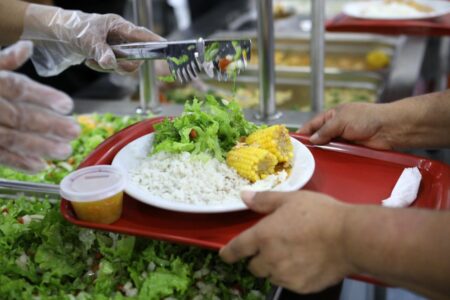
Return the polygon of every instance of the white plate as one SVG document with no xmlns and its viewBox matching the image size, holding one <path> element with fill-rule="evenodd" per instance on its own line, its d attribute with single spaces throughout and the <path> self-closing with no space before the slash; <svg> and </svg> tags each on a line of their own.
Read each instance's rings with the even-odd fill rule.
<svg viewBox="0 0 450 300">
<path fill-rule="evenodd" d="M 390 13 L 385 10 L 381 9 L 377 9 L 377 11 L 384 11 L 384 14 L 376 15 L 371 15 L 367 14 L 367 10 L 373 8 L 380 8 L 379 5 L 385 1 L 382 0 L 373 0 L 375 1 L 352 2 L 348 3 L 343 7 L 343 11 L 346 15 L 357 18 L 376 20 L 407 20 L 424 19 L 428 19 L 438 17 L 446 14 L 450 12 L 450 2 L 439 0 L 424 1 L 418 0 L 414 0 L 418 3 L 426 5 L 431 7 L 435 10 L 430 13 L 422 13 L 419 15 L 396 14 L 396 12 Z"/>
<path fill-rule="evenodd" d="M 161 208 L 174 211 L 194 213 L 209 213 L 230 212 L 248 209 L 243 202 L 237 202 L 221 204 L 215 204 L 207 205 L 183 203 L 162 198 L 153 194 L 127 176 L 127 181 L 125 189 L 126 193 L 141 202 Z M 299 189 L 305 185 L 313 175 L 315 164 L 314 158 L 308 148 L 296 139 L 291 138 L 294 149 L 294 161 L 292 171 L 288 179 L 274 188 L 274 190 L 281 191 L 294 191 Z M 121 168 L 127 175 L 129 171 L 138 167 L 142 160 L 148 156 L 153 141 L 154 133 L 152 133 L 141 137 L 128 144 L 117 153 L 111 165 Z"/>
</svg>

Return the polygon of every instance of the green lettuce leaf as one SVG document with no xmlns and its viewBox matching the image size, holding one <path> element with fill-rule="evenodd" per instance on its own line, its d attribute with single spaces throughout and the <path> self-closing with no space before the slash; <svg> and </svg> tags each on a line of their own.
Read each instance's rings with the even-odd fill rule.
<svg viewBox="0 0 450 300">
<path fill-rule="evenodd" d="M 151 273 L 149 275 L 144 282 L 139 294 L 139 299 L 145 300 L 162 299 L 171 295 L 184 294 L 189 287 L 191 282 L 190 277 L 190 268 L 178 258 L 177 258 L 170 263 L 170 269 L 158 269 Z"/>
<path fill-rule="evenodd" d="M 214 96 L 206 95 L 204 102 L 194 98 L 191 103 L 186 103 L 183 114 L 172 120 L 166 119 L 159 124 L 155 125 L 155 137 L 151 154 L 161 152 L 178 153 L 186 151 L 195 154 L 200 154 L 205 153 L 221 161 L 226 157 L 226 153 L 238 142 L 240 137 L 247 136 L 258 128 L 258 126 L 246 120 L 238 104 L 234 101 L 228 102 L 221 100 L 217 100 Z"/>
<path fill-rule="evenodd" d="M 78 138 L 71 142 L 73 153 L 71 157 L 67 160 L 61 161 L 49 161 L 49 167 L 43 171 L 33 175 L 23 173 L 6 167 L 0 166 L 0 178 L 22 181 L 55 183 L 57 184 L 70 172 L 77 168 L 87 155 L 91 153 L 100 143 L 113 134 L 141 120 L 141 116 L 120 116 L 109 113 L 104 114 L 89 114 L 86 118 L 90 120 L 93 126 L 81 123 L 82 134 Z"/>
</svg>

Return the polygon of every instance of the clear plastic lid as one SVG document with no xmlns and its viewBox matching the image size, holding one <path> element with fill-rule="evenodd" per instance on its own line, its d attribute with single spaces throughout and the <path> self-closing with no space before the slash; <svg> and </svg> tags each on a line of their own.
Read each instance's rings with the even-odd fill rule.
<svg viewBox="0 0 450 300">
<path fill-rule="evenodd" d="M 121 170 L 110 165 L 96 165 L 94 166 L 86 167 L 75 171 L 66 176 L 62 181 L 60 185 L 60 195 L 67 200 L 77 202 L 85 202 L 96 201 L 110 197 L 122 191 L 125 186 L 125 176 Z"/>
</svg>

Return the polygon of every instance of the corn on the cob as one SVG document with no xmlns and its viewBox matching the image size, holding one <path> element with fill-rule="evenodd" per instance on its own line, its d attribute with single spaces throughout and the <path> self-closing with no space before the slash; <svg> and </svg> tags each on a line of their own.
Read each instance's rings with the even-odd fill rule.
<svg viewBox="0 0 450 300">
<path fill-rule="evenodd" d="M 227 165 L 235 169 L 239 175 L 253 182 L 257 181 L 266 177 L 269 175 L 274 173 L 277 162 L 276 157 L 267 150 L 251 146 L 242 146 L 238 145 L 229 151 L 226 159 Z"/>
<path fill-rule="evenodd" d="M 293 156 L 293 146 L 291 142 L 288 130 L 284 125 L 274 125 L 269 127 L 258 130 L 249 135 L 246 139 L 246 143 L 250 145 L 255 145 L 259 147 L 267 150 L 276 156 L 278 160 L 278 163 L 291 163 Z"/>
</svg>

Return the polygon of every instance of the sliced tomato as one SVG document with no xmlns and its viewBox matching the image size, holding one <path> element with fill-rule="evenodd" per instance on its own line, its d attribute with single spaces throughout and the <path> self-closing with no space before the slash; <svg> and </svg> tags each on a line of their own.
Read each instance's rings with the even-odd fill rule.
<svg viewBox="0 0 450 300">
<path fill-rule="evenodd" d="M 221 71 L 226 71 L 226 70 L 228 66 L 231 62 L 231 61 L 225 58 L 220 58 L 218 62 L 218 66 Z"/>
<path fill-rule="evenodd" d="M 195 129 L 193 129 L 191 130 L 189 135 L 191 139 L 195 139 L 198 135 Z"/>
</svg>

